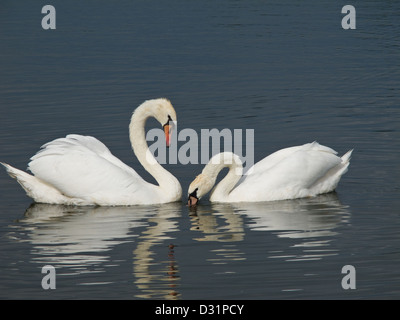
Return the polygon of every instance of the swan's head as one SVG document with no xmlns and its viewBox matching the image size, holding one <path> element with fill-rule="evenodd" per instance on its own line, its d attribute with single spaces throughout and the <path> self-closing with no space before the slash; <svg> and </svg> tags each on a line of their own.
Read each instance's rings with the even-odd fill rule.
<svg viewBox="0 0 400 320">
<path fill-rule="evenodd" d="M 201 198 L 211 190 L 215 183 L 215 178 L 212 178 L 206 174 L 202 173 L 196 177 L 190 185 L 188 191 L 188 206 L 195 206 Z"/>
<path fill-rule="evenodd" d="M 238 156 L 231 152 L 223 152 L 213 156 L 203 170 L 201 174 L 196 177 L 190 185 L 188 191 L 188 206 L 193 206 L 197 204 L 200 199 L 212 189 L 216 182 L 217 177 L 219 173 L 223 168 L 228 167 L 229 169 L 228 175 L 224 178 L 212 192 L 214 195 L 218 186 L 222 186 L 230 191 L 238 181 L 242 175 L 243 169 L 242 162 Z M 223 180 L 226 184 L 221 184 Z"/>
<path fill-rule="evenodd" d="M 164 98 L 162 98 L 153 100 L 155 107 L 153 116 L 155 117 L 158 122 L 160 122 L 163 128 L 165 134 L 167 147 L 170 145 L 170 140 L 173 128 L 176 124 L 177 118 L 175 110 L 169 100 Z"/>
<path fill-rule="evenodd" d="M 171 103 L 168 99 L 164 98 L 159 98 L 157 99 L 147 100 L 140 106 L 134 112 L 133 116 L 137 115 L 139 118 L 142 117 L 145 119 L 149 117 L 153 117 L 163 126 L 164 134 L 165 132 L 167 146 L 171 145 L 170 144 L 170 140 L 173 129 L 177 122 L 177 118 L 175 110 Z"/>
</svg>

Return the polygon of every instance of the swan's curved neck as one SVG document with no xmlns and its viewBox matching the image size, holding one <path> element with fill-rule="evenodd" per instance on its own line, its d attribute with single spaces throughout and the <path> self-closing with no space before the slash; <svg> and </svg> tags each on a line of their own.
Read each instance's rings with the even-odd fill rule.
<svg viewBox="0 0 400 320">
<path fill-rule="evenodd" d="M 134 152 L 139 161 L 146 171 L 152 175 L 158 183 L 163 195 L 166 197 L 175 195 L 179 195 L 181 188 L 178 180 L 169 172 L 160 165 L 149 150 L 145 137 L 145 128 L 146 120 L 150 117 L 155 117 L 156 107 L 151 101 L 147 101 L 137 108 L 133 114 L 131 120 L 129 127 L 129 133 L 131 145 Z"/>
<path fill-rule="evenodd" d="M 227 167 L 229 170 L 227 174 L 216 186 L 211 193 L 210 198 L 211 201 L 222 201 L 228 198 L 230 193 L 242 176 L 243 170 L 242 162 L 240 161 L 239 157 L 230 153 L 222 153 L 216 158 L 214 156 L 204 169 L 203 172 L 206 175 L 215 180 L 218 174 L 223 168 Z"/>
</svg>

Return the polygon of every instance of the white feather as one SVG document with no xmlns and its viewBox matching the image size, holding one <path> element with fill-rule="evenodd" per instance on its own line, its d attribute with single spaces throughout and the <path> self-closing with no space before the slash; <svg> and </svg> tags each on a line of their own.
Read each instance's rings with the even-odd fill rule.
<svg viewBox="0 0 400 320">
<path fill-rule="evenodd" d="M 57 139 L 45 144 L 38 153 L 31 158 L 28 168 L 34 176 L 3 163 L 11 177 L 15 178 L 25 190 L 36 202 L 58 204 L 93 205 L 124 205 L 149 204 L 171 202 L 179 200 L 181 196 L 181 186 L 175 177 L 163 168 L 152 156 L 148 150 L 144 135 L 145 122 L 148 117 L 153 116 L 164 124 L 171 118 L 176 121 L 175 111 L 169 101 L 165 99 L 157 99 L 147 101 L 137 108 L 132 117 L 129 129 L 132 146 L 142 165 L 152 174 L 159 184 L 158 186 L 147 182 L 140 177 L 135 170 L 125 164 L 113 155 L 105 145 L 94 137 L 77 135 L 69 135 L 64 138 Z"/>
<path fill-rule="evenodd" d="M 229 167 L 230 169 L 227 175 L 211 192 L 210 201 L 215 202 L 248 202 L 281 200 L 308 197 L 333 191 L 337 186 L 342 176 L 347 170 L 352 150 L 348 152 L 341 158 L 337 156 L 337 152 L 330 148 L 314 142 L 298 146 L 282 149 L 268 156 L 254 165 L 241 177 L 236 174 L 242 169 L 242 164 L 235 155 L 226 151 L 221 159 L 230 159 L 224 164 L 215 165 L 212 160 L 220 155 L 214 156 L 205 167 L 202 172 L 191 184 L 189 188 L 190 195 L 196 188 L 198 199 L 209 191 L 215 183 L 217 174 L 224 167 Z"/>
</svg>

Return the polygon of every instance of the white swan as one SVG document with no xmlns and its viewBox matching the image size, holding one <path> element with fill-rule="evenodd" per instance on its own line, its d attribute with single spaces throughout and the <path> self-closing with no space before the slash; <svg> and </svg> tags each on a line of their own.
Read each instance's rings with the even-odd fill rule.
<svg viewBox="0 0 400 320">
<path fill-rule="evenodd" d="M 247 175 L 243 176 L 241 183 L 237 184 L 242 176 L 243 171 L 242 162 L 238 156 L 230 152 L 223 152 L 212 157 L 201 173 L 189 186 L 188 195 L 188 206 L 196 205 L 199 199 L 212 189 L 215 183 L 218 173 L 225 167 L 229 168 L 226 177 L 220 181 L 210 194 L 210 202 L 248 202 L 281 200 L 308 197 L 333 191 L 336 187 L 342 175 L 348 170 L 352 149 L 340 158 L 334 150 L 314 142 L 299 146 L 282 149 L 268 156 L 250 168 Z"/>
<path fill-rule="evenodd" d="M 69 135 L 64 138 L 57 139 L 42 146 L 41 150 L 31 158 L 28 168 L 34 176 L 1 162 L 11 177 L 15 178 L 35 202 L 42 203 L 76 205 L 95 205 L 110 206 L 166 203 L 181 200 L 181 186 L 177 179 L 157 162 L 149 150 L 145 138 L 145 122 L 151 116 L 163 124 L 168 146 L 172 121 L 176 121 L 176 114 L 174 108 L 168 100 L 163 98 L 146 101 L 137 108 L 132 115 L 129 130 L 130 139 L 133 150 L 139 161 L 143 166 L 158 182 L 158 186 L 147 182 L 141 178 L 135 170 L 125 164 L 113 155 L 105 145 L 94 137 L 77 135 Z"/>
</svg>

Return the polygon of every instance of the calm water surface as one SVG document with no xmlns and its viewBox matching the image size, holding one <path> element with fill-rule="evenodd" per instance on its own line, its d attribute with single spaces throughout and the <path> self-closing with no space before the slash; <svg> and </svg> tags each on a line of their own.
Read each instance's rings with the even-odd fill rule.
<svg viewBox="0 0 400 320">
<path fill-rule="evenodd" d="M 51 1 L 57 11 L 57 30 L 41 29 L 41 5 L 33 1 L 5 2 L 0 5 L 0 160 L 25 170 L 30 157 L 46 142 L 70 133 L 93 135 L 105 143 L 113 153 L 149 181 L 154 181 L 141 167 L 131 150 L 127 129 L 131 113 L 143 100 L 164 96 L 172 100 L 178 115 L 178 129 L 254 129 L 255 162 L 280 148 L 317 141 L 342 153 L 355 148 L 349 171 L 343 178 L 336 192 L 310 199 L 264 203 L 215 205 L 206 199 L 193 211 L 181 203 L 117 208 L 61 206 L 34 204 L 4 170 L 0 174 L 0 299 L 381 299 L 400 299 L 400 38 L 400 5 L 393 1 L 352 1 L 357 11 L 357 30 L 341 29 L 341 6 L 327 1 L 309 1 L 303 4 L 288 1 L 246 2 L 226 1 L 215 2 L 187 2 L 101 1 Z M 185 194 L 190 182 L 204 166 L 200 164 L 169 164 L 165 166 L 180 180 Z M 42 290 L 43 265 L 54 265 L 57 273 L 55 290 Z M 344 265 L 353 265 L 356 271 L 356 290 L 344 290 L 341 285 Z M 149 120 L 148 129 L 159 124 Z"/>
</svg>

